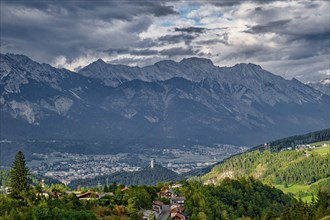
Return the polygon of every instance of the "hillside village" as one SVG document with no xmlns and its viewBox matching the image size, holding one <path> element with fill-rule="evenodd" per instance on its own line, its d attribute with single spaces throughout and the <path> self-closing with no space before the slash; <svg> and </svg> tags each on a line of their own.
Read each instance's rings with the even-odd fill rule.
<svg viewBox="0 0 330 220">
<path fill-rule="evenodd" d="M 152 202 L 150 209 L 145 209 L 141 210 L 144 220 L 166 220 L 169 218 L 173 220 L 185 220 L 189 218 L 188 214 L 184 212 L 185 208 L 184 209 L 186 197 L 180 195 L 177 190 L 183 186 L 180 184 L 171 184 L 173 185 L 165 186 L 157 193 L 159 198 Z M 102 199 L 116 196 L 116 192 L 106 192 L 104 187 L 100 187 L 93 189 L 88 189 L 86 192 L 82 191 L 77 191 L 65 190 L 58 188 L 58 189 L 46 187 L 45 182 L 43 178 L 39 190 L 36 194 L 37 197 L 44 198 L 60 198 L 65 195 L 69 194 L 73 194 L 80 200 L 102 200 Z M 118 194 L 125 195 L 125 192 L 129 191 L 131 187 L 126 187 L 120 184 L 119 185 L 121 188 Z M 11 187 L 1 187 L 2 193 L 7 194 L 7 195 L 11 193 Z"/>
</svg>

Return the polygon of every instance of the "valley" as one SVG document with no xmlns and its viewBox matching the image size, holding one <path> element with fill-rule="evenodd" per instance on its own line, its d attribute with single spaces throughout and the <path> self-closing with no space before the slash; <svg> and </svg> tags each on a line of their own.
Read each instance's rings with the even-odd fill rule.
<svg viewBox="0 0 330 220">
<path fill-rule="evenodd" d="M 107 154 L 98 155 L 96 154 L 79 154 L 59 152 L 45 153 L 32 153 L 31 159 L 27 163 L 31 173 L 47 176 L 58 180 L 67 185 L 73 180 L 86 179 L 92 179 L 98 176 L 108 175 L 119 172 L 134 172 L 142 169 L 143 167 L 150 166 L 151 159 L 155 159 L 155 163 L 167 168 L 179 174 L 186 173 L 198 169 L 204 168 L 213 165 L 234 154 L 241 153 L 248 149 L 247 147 L 239 147 L 231 145 L 221 145 L 216 148 L 214 147 L 198 146 L 188 147 L 184 146 L 177 148 L 146 149 L 142 149 L 137 152 L 131 153 Z"/>
</svg>

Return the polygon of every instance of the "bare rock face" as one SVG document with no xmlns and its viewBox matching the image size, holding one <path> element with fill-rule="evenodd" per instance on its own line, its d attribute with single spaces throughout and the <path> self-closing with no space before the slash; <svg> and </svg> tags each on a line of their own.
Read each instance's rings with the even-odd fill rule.
<svg viewBox="0 0 330 220">
<path fill-rule="evenodd" d="M 19 138 L 104 140 L 110 146 L 157 146 L 191 144 L 215 145 L 220 144 L 255 145 L 271 139 L 322 129 L 329 127 L 329 96 L 295 79 L 287 80 L 271 73 L 254 64 L 238 64 L 232 67 L 216 67 L 209 59 L 191 58 L 185 59 L 180 62 L 162 61 L 150 66 L 140 68 L 121 65 L 112 65 L 99 60 L 83 68 L 77 73 L 62 69 L 58 69 L 46 64 L 40 64 L 22 55 L 0 54 L 0 73 L 1 139 Z"/>
</svg>

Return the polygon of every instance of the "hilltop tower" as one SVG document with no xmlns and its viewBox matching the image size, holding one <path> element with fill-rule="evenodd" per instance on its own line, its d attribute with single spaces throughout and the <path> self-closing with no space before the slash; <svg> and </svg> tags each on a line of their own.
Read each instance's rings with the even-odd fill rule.
<svg viewBox="0 0 330 220">
<path fill-rule="evenodd" d="M 44 190 L 45 186 L 45 180 L 43 178 L 41 184 L 42 190 Z"/>
<path fill-rule="evenodd" d="M 270 148 L 270 144 L 266 143 L 264 145 L 264 149 L 267 150 L 271 149 Z"/>
<path fill-rule="evenodd" d="M 150 164 L 151 169 L 153 169 L 155 164 L 155 160 L 156 159 L 152 158 Z"/>
</svg>

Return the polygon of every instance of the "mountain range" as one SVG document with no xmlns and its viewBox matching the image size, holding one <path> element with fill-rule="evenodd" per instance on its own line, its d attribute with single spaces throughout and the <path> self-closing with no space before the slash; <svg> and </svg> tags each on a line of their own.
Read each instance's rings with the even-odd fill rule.
<svg viewBox="0 0 330 220">
<path fill-rule="evenodd" d="M 321 92 L 330 96 L 330 78 L 326 78 L 317 82 L 310 82 L 307 84 L 319 91 L 321 91 Z"/>
<path fill-rule="evenodd" d="M 329 96 L 295 79 L 287 80 L 271 73 L 254 64 L 240 64 L 230 67 L 219 67 L 214 65 L 211 60 L 200 58 L 188 58 L 178 62 L 165 60 L 143 68 L 109 64 L 100 59 L 75 72 L 38 63 L 23 55 L 0 54 L 1 140 L 32 140 L 69 140 L 104 141 L 104 148 L 111 147 L 117 148 L 138 146 L 155 147 L 196 144 L 212 146 L 221 143 L 252 146 L 271 139 L 318 130 L 329 127 Z"/>
</svg>

